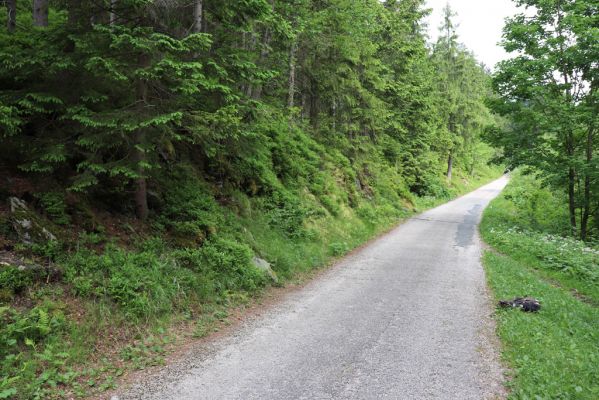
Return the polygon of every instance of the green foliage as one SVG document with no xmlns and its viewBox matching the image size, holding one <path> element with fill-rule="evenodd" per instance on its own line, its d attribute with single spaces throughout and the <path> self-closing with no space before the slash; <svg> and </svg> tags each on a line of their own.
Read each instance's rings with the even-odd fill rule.
<svg viewBox="0 0 599 400">
<path fill-rule="evenodd" d="M 491 102 L 493 109 L 511 121 L 498 129 L 490 130 L 488 136 L 489 141 L 504 150 L 502 158 L 510 167 L 525 166 L 533 168 L 549 184 L 568 195 L 570 232 L 584 240 L 595 234 L 593 225 L 599 203 L 599 164 L 595 155 L 598 146 L 596 136 L 599 108 L 597 88 L 599 81 L 596 65 L 599 49 L 597 38 L 597 26 L 599 19 L 594 1 L 550 1 L 528 0 L 517 2 L 526 5 L 529 12 L 519 14 L 508 20 L 505 29 L 503 45 L 508 52 L 515 53 L 514 57 L 501 63 L 494 77 L 494 88 L 499 97 Z"/>
<path fill-rule="evenodd" d="M 342 243 L 336 242 L 329 244 L 329 251 L 331 255 L 337 257 L 343 255 L 348 252 L 350 248 L 348 244 L 344 242 Z"/>
<path fill-rule="evenodd" d="M 252 252 L 248 247 L 228 240 L 216 238 L 206 241 L 201 248 L 177 250 L 171 252 L 165 251 L 156 245 L 144 246 L 138 251 L 127 251 L 121 248 L 110 246 L 99 256 L 86 249 L 81 249 L 64 261 L 66 281 L 72 285 L 75 292 L 78 296 L 106 299 L 119 306 L 125 314 L 131 317 L 157 317 L 176 310 L 185 310 L 193 301 L 214 299 L 224 295 L 231 290 L 254 292 L 265 285 L 267 280 L 263 273 L 251 265 Z"/>
<path fill-rule="evenodd" d="M 594 399 L 599 393 L 593 377 L 599 373 L 599 338 L 597 329 L 599 297 L 599 248 L 572 238 L 563 237 L 551 232 L 568 232 L 568 214 L 561 195 L 541 187 L 533 178 L 516 173 L 503 194 L 492 202 L 485 211 L 481 228 L 484 239 L 502 253 L 486 252 L 484 260 L 488 278 L 496 300 L 525 296 L 532 296 L 540 300 L 542 307 L 540 312 L 534 314 L 499 308 L 497 314 L 499 335 L 503 343 L 503 356 L 511 368 L 510 393 L 509 398 L 561 398 Z"/>
<path fill-rule="evenodd" d="M 151 191 L 170 179 L 167 169 L 185 186 L 176 164 L 197 169 L 201 178 L 254 195 L 274 195 L 273 206 L 290 215 L 282 189 L 309 187 L 331 215 L 340 214 L 346 195 L 331 195 L 330 162 L 340 168 L 352 202 L 358 201 L 352 187 L 364 158 L 398 177 L 407 189 L 421 196 L 441 192 L 438 182 L 450 149 L 457 166 L 474 175 L 478 136 L 481 126 L 491 121 L 481 100 L 486 92 L 486 74 L 452 36 L 449 48 L 439 43 L 430 55 L 421 21 L 426 15 L 423 0 L 354 2 L 346 0 L 275 2 L 257 1 L 242 3 L 227 1 L 211 7 L 212 0 L 205 0 L 203 33 L 191 33 L 190 3 L 120 2 L 117 20 L 110 20 L 102 4 L 90 1 L 52 4 L 48 29 L 33 29 L 23 16 L 27 9 L 24 3 L 19 5 L 19 28 L 13 33 L 1 33 L 0 41 L 9 44 L 0 55 L 2 92 L 0 96 L 1 122 L 7 133 L 7 145 L 0 157 L 34 176 L 39 173 L 54 174 L 73 191 L 87 191 L 105 197 L 128 196 L 145 219 L 145 204 L 160 212 Z M 192 214 L 165 227 L 200 243 L 217 221 L 195 222 Z M 59 225 L 69 223 L 58 196 L 48 193 L 39 200 Z M 207 189 L 204 204 L 191 205 L 190 213 L 203 213 L 199 220 L 215 214 L 208 209 L 212 190 Z M 290 222 L 289 234 L 298 235 L 298 215 L 273 216 Z M 450 65 L 445 62 L 447 50 L 459 60 Z M 170 209 L 161 215 L 178 215 L 180 210 Z M 119 204 L 125 210 L 133 210 L 132 204 Z M 177 203 L 166 199 L 171 208 Z"/>
<path fill-rule="evenodd" d="M 20 270 L 17 266 L 9 265 L 0 265 L 0 290 L 4 289 L 7 290 L 11 293 L 17 293 L 32 285 L 34 280 L 34 273 L 29 269 Z M 5 300 L 0 298 L 0 301 Z"/>
<path fill-rule="evenodd" d="M 599 301 L 599 251 L 590 244 L 568 237 L 568 217 L 566 208 L 561 198 L 546 188 L 541 188 L 532 177 L 516 173 L 504 193 L 490 205 L 486 211 L 481 230 L 486 241 L 499 250 L 510 255 L 514 259 L 534 267 L 552 279 L 560 281 L 564 286 L 574 289 Z"/>
<path fill-rule="evenodd" d="M 21 344 L 14 354 L 32 360 L 27 377 L 13 381 L 19 366 L 11 366 L 0 382 L 0 395 L 18 389 L 17 398 L 44 398 L 52 384 L 58 394 L 65 384 L 76 395 L 113 386 L 112 377 L 89 371 L 76 379 L 68 374 L 75 350 L 62 357 L 66 346 L 76 343 L 84 354 L 94 347 L 95 329 L 85 334 L 83 328 L 111 321 L 125 329 L 169 324 L 168 320 L 200 314 L 196 336 L 209 335 L 230 305 L 259 293 L 271 280 L 251 262 L 255 254 L 267 260 L 283 283 L 344 254 L 413 212 L 459 195 L 501 172 L 483 165 L 491 156 L 478 137 L 482 124 L 492 121 L 482 103 L 488 78 L 469 53 L 459 47 L 459 62 L 445 66 L 441 48 L 429 51 L 422 22 L 427 13 L 424 0 L 233 1 L 205 0 L 201 32 L 192 17 L 193 2 L 120 0 L 111 20 L 107 1 L 51 2 L 48 27 L 31 27 L 30 3 L 18 0 L 17 27 L 14 33 L 0 32 L 0 136 L 0 162 L 13 175 L 35 186 L 38 207 L 55 223 L 69 228 L 68 241 L 35 244 L 26 252 L 52 262 L 65 273 L 58 285 L 43 285 L 27 300 L 36 305 L 44 298 L 70 296 L 85 305 L 82 323 L 68 332 L 53 329 L 36 349 Z M 137 342 L 121 352 L 124 362 L 141 367 L 161 361 L 163 344 Z M 12 270 L 1 276 L 12 295 L 28 285 L 27 278 Z M 449 183 L 443 178 L 450 149 L 455 159 L 455 178 Z M 122 227 L 135 235 L 110 236 Z M 449 116 L 462 128 L 451 131 Z M 144 221 L 131 221 L 134 208 Z M 50 191 L 41 181 L 57 182 Z M 0 196 L 13 192 L 11 188 L 0 188 Z M 462 86 L 447 86 L 453 80 Z"/>
<path fill-rule="evenodd" d="M 200 244 L 211 234 L 216 233 L 219 226 L 223 224 L 223 216 L 207 184 L 199 179 L 191 167 L 182 167 L 167 176 L 164 182 L 164 194 L 163 199 L 164 205 L 156 221 L 157 224 L 170 230 L 176 241 L 180 244 L 192 246 Z"/>
<path fill-rule="evenodd" d="M 270 225 L 283 230 L 289 237 L 293 238 L 302 237 L 305 233 L 303 223 L 306 216 L 306 211 L 301 203 L 299 198 L 284 190 L 274 193 L 272 200 L 264 202 L 262 206 L 267 212 Z"/>
<path fill-rule="evenodd" d="M 489 213 L 497 212 L 502 214 L 496 218 L 501 219 L 506 226 L 517 226 L 524 229 L 541 231 L 564 236 L 569 232 L 567 208 L 565 196 L 552 190 L 548 187 L 543 187 L 539 181 L 532 175 L 524 175 L 520 170 L 511 174 L 511 181 L 500 197 L 501 206 Z"/>
<path fill-rule="evenodd" d="M 61 384 L 71 383 L 74 378 L 75 374 L 64 368 L 65 360 L 68 356 L 65 352 L 57 350 L 51 339 L 66 330 L 68 326 L 66 319 L 58 305 L 51 303 L 44 303 L 24 313 L 20 312 L 9 306 L 0 307 L 0 365 L 4 375 L 0 383 L 0 394 L 6 397 L 16 395 L 22 398 L 41 399 L 46 397 L 50 392 L 51 388 Z M 39 374 L 38 367 L 44 367 L 44 372 Z"/>
<path fill-rule="evenodd" d="M 126 314 L 132 317 L 146 317 L 152 315 L 159 315 L 178 307 L 184 307 L 189 299 L 201 284 L 198 277 L 193 275 L 185 269 L 179 268 L 170 260 L 150 250 L 138 252 L 128 252 L 123 249 L 110 247 L 101 255 L 95 255 L 91 251 L 82 249 L 65 261 L 65 277 L 79 296 L 105 298 L 120 306 Z"/>
<path fill-rule="evenodd" d="M 59 225 L 68 225 L 70 222 L 70 216 L 67 214 L 66 209 L 67 208 L 64 197 L 63 193 L 53 192 L 48 192 L 44 193 L 36 194 L 43 210 L 53 222 Z"/>
<path fill-rule="evenodd" d="M 197 250 L 188 249 L 177 253 L 177 258 L 189 267 L 194 269 L 203 275 L 211 278 L 213 287 L 217 294 L 224 295 L 229 291 L 242 290 L 251 292 L 255 291 L 266 284 L 267 280 L 264 274 L 252 265 L 252 252 L 248 247 L 230 240 L 217 238 L 206 242 L 204 246 Z"/>
<path fill-rule="evenodd" d="M 440 104 L 439 110 L 441 118 L 441 135 L 440 140 L 447 147 L 448 157 L 447 177 L 451 179 L 452 167 L 460 162 L 465 170 L 472 173 L 475 167 L 474 163 L 478 153 L 477 144 L 483 131 L 494 123 L 493 119 L 485 104 L 486 97 L 490 95 L 490 82 L 484 67 L 480 65 L 469 51 L 459 44 L 453 19 L 455 15 L 448 4 L 444 10 L 444 22 L 439 29 L 441 34 L 436 44 L 432 55 L 438 78 L 437 83 L 439 92 L 443 95 L 438 100 Z"/>
</svg>

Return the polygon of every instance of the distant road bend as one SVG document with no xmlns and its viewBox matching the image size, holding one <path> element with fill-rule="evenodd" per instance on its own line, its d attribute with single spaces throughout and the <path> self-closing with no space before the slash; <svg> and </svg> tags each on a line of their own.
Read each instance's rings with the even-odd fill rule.
<svg viewBox="0 0 599 400">
<path fill-rule="evenodd" d="M 502 397 L 501 370 L 493 343 L 493 328 L 483 268 L 480 263 L 481 247 L 477 227 L 484 207 L 507 185 L 504 177 L 460 198 L 411 219 L 359 251 L 344 259 L 320 277 L 239 329 L 232 335 L 202 346 L 145 382 L 139 383 L 120 395 L 119 399 L 216 399 L 460 399 L 481 399 Z"/>
</svg>

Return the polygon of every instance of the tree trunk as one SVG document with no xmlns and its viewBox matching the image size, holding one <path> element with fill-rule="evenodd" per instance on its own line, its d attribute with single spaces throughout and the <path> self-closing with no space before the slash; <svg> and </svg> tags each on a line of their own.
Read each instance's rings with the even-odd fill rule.
<svg viewBox="0 0 599 400">
<path fill-rule="evenodd" d="M 33 22 L 34 26 L 44 27 L 48 27 L 48 0 L 33 0 Z"/>
<path fill-rule="evenodd" d="M 269 54 L 269 47 L 271 39 L 270 29 L 268 27 L 265 31 L 263 38 L 260 54 L 258 65 L 262 65 L 268 56 Z M 251 93 L 251 97 L 255 100 L 260 100 L 262 95 L 263 87 L 263 83 L 258 83 Z"/>
<path fill-rule="evenodd" d="M 594 115 L 591 122 L 591 126 L 588 131 L 587 135 L 586 152 L 586 160 L 588 169 L 585 174 L 584 189 L 584 202 L 583 207 L 584 211 L 581 220 L 581 229 L 580 236 L 581 240 L 586 241 L 588 232 L 588 223 L 591 211 L 591 186 L 590 169 L 592 161 L 593 151 L 594 122 L 595 117 Z"/>
<path fill-rule="evenodd" d="M 145 143 L 145 130 L 141 128 L 136 130 L 133 139 L 134 143 L 133 156 L 133 160 L 138 176 L 135 181 L 135 195 L 136 213 L 139 219 L 145 220 L 148 217 L 149 211 L 147 200 L 147 183 L 145 173 L 145 169 L 143 165 L 146 160 L 146 155 L 143 147 Z M 148 89 L 146 80 L 139 78 L 137 84 L 137 107 L 140 114 L 143 115 L 147 104 L 147 93 Z M 151 59 L 146 55 L 139 56 L 139 64 L 140 68 L 146 68 L 149 64 Z"/>
<path fill-rule="evenodd" d="M 296 39 L 292 43 L 290 51 L 289 60 L 289 69 L 288 92 L 288 100 L 287 104 L 288 108 L 294 107 L 295 87 L 296 63 L 296 58 L 297 46 Z"/>
<path fill-rule="evenodd" d="M 109 19 L 109 23 L 111 26 L 116 24 L 117 19 L 117 15 L 115 11 L 117 0 L 110 0 L 110 8 Z"/>
<path fill-rule="evenodd" d="M 576 220 L 576 197 L 575 199 L 576 171 L 573 166 L 569 166 L 568 173 L 568 200 L 570 223 L 573 237 L 575 236 L 577 227 Z M 567 133 L 566 140 L 566 153 L 570 162 L 572 162 L 574 155 L 574 140 L 572 131 Z"/>
<path fill-rule="evenodd" d="M 314 129 L 318 129 L 319 125 L 319 108 L 318 110 L 319 102 L 319 98 L 318 87 L 317 83 L 313 77 L 309 77 L 309 84 L 310 90 L 309 88 L 308 109 L 308 116 L 311 124 Z"/>
<path fill-rule="evenodd" d="M 142 145 L 145 140 L 145 133 L 141 128 L 135 132 L 134 139 L 136 146 L 134 150 L 134 161 L 136 165 L 137 172 L 139 176 L 135 181 L 135 194 L 136 214 L 140 220 L 144 220 L 148 218 L 149 210 L 147 200 L 147 183 L 144 169 L 141 163 L 145 161 L 146 156 L 144 151 L 138 148 L 138 146 Z"/>
<path fill-rule="evenodd" d="M 9 33 L 13 33 L 15 31 L 16 27 L 16 0 L 6 0 L 7 16 L 7 29 Z"/>
<path fill-rule="evenodd" d="M 446 175 L 448 180 L 451 181 L 452 179 L 453 160 L 453 156 L 452 152 L 450 152 L 448 158 L 447 168 L 447 172 Z"/>
<path fill-rule="evenodd" d="M 203 0 L 196 0 L 194 6 L 194 19 L 193 32 L 196 33 L 200 33 L 202 29 L 203 9 Z"/>
<path fill-rule="evenodd" d="M 570 223 L 573 235 L 576 235 L 576 230 L 577 226 L 576 221 L 576 214 L 575 191 L 575 177 L 576 175 L 574 167 L 569 167 L 568 180 L 568 197 L 569 209 Z"/>
</svg>

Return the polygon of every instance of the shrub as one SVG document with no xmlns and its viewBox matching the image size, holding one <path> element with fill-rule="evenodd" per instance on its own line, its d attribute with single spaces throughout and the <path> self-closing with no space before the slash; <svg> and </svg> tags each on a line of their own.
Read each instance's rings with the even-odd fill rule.
<svg viewBox="0 0 599 400">
<path fill-rule="evenodd" d="M 350 250 L 350 246 L 345 242 L 334 242 L 329 245 L 329 253 L 333 256 L 339 256 L 343 255 L 349 251 Z"/>
<path fill-rule="evenodd" d="M 0 289 L 6 289 L 13 293 L 18 293 L 27 287 L 32 286 L 34 279 L 34 273 L 30 270 L 21 270 L 15 266 L 11 265 L 0 265 Z"/>
<path fill-rule="evenodd" d="M 65 262 L 65 279 L 72 284 L 75 293 L 81 296 L 94 296 L 107 298 L 120 306 L 127 315 L 138 317 L 157 316 L 178 307 L 185 307 L 189 298 L 199 286 L 199 279 L 189 271 L 178 267 L 169 256 L 161 254 L 153 250 L 129 251 L 109 245 L 102 255 L 97 255 L 88 250 L 81 250 L 76 253 Z"/>
<path fill-rule="evenodd" d="M 66 331 L 67 323 L 60 306 L 56 303 L 46 302 L 25 312 L 19 311 L 11 307 L 0 307 L 0 376 L 0 398 L 10 398 L 18 394 L 22 398 L 49 398 L 45 394 L 44 385 L 55 385 L 64 382 L 67 377 L 59 371 L 62 367 L 67 354 L 54 351 L 51 342 Z M 40 376 L 38 368 L 43 365 L 44 371 Z M 27 347 L 32 352 L 24 352 Z"/>
<path fill-rule="evenodd" d="M 299 197 L 283 189 L 274 192 L 270 199 L 263 199 L 262 205 L 266 212 L 269 220 L 269 225 L 284 232 L 288 236 L 292 238 L 297 238 L 305 236 L 304 221 L 308 212 L 301 202 Z"/>
<path fill-rule="evenodd" d="M 251 264 L 252 252 L 247 246 L 230 241 L 215 238 L 205 242 L 201 248 L 176 250 L 171 252 L 166 251 L 161 240 L 155 239 L 145 242 L 138 251 L 130 251 L 109 245 L 103 253 L 99 255 L 83 248 L 65 261 L 65 278 L 72 286 L 76 294 L 86 297 L 99 297 L 108 299 L 116 304 L 128 315 L 134 317 L 158 316 L 175 309 L 186 309 L 193 300 L 206 300 L 211 297 L 223 295 L 226 291 L 233 290 L 254 291 L 266 284 L 267 280 L 263 273 Z"/>
<path fill-rule="evenodd" d="M 53 222 L 59 225 L 65 225 L 70 224 L 71 220 L 70 216 L 66 213 L 66 205 L 63 193 L 53 192 L 47 192 L 45 193 L 40 193 L 36 195 L 39 200 L 41 206 L 44 211 Z"/>
<path fill-rule="evenodd" d="M 228 240 L 218 238 L 209 241 L 200 249 L 195 262 L 200 264 L 202 269 L 206 270 L 210 273 L 214 283 L 216 291 L 221 294 L 228 290 L 239 290 L 254 291 L 266 284 L 267 280 L 265 274 L 252 265 L 252 252 L 250 248 L 244 245 Z"/>
<path fill-rule="evenodd" d="M 194 246 L 201 243 L 211 234 L 216 232 L 218 226 L 222 225 L 223 219 L 222 213 L 217 202 L 205 183 L 200 180 L 192 169 L 184 167 L 180 167 L 169 176 L 169 182 L 165 180 L 164 199 L 164 205 L 157 222 L 171 231 L 181 246 Z"/>
</svg>

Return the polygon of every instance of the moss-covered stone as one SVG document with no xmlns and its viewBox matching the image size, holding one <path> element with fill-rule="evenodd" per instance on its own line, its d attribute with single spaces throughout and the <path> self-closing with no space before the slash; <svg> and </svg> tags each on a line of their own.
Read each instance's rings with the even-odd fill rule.
<svg viewBox="0 0 599 400">
<path fill-rule="evenodd" d="M 35 243 L 45 243 L 49 241 L 57 240 L 56 236 L 50 230 L 39 215 L 29 209 L 24 201 L 15 197 L 9 197 L 10 213 L 11 211 L 10 219 L 12 226 L 21 241 L 28 244 Z"/>
</svg>

